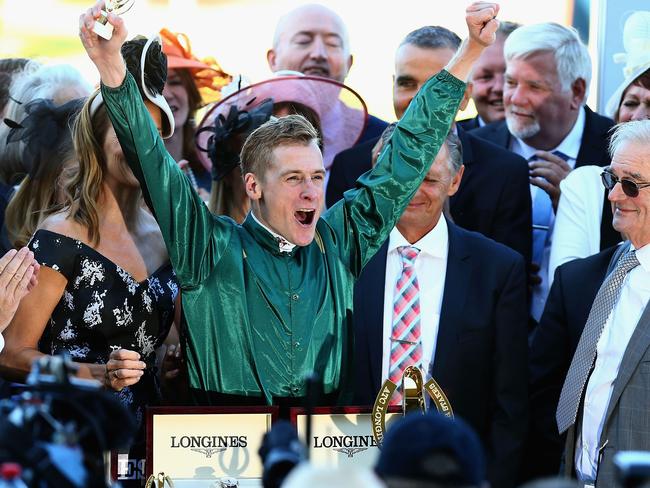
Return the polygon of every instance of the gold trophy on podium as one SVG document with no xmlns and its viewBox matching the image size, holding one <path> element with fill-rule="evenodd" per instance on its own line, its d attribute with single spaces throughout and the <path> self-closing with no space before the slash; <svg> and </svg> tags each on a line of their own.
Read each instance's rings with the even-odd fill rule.
<svg viewBox="0 0 650 488">
<path fill-rule="evenodd" d="M 101 10 L 101 16 L 96 21 L 93 27 L 93 32 L 107 40 L 111 39 L 113 30 L 113 26 L 108 22 L 107 13 L 113 13 L 120 16 L 130 10 L 135 2 L 135 0 L 105 0 L 105 10 Z"/>
<path fill-rule="evenodd" d="M 162 472 L 158 473 L 157 477 L 153 474 L 149 476 L 146 483 L 145 488 L 164 488 L 166 485 L 170 488 L 174 488 L 173 482 L 169 476 L 165 475 L 166 474 Z"/>
<path fill-rule="evenodd" d="M 438 412 L 453 419 L 453 411 L 450 403 L 442 389 L 432 377 L 425 384 L 422 372 L 417 366 L 409 366 L 404 371 L 402 378 L 402 411 L 404 415 L 414 412 L 426 413 L 427 407 L 424 392 L 429 395 Z M 398 386 L 388 378 L 382 386 L 376 398 L 371 417 L 372 429 L 373 436 L 378 446 L 382 444 L 385 433 L 385 418 L 391 398 Z"/>
</svg>

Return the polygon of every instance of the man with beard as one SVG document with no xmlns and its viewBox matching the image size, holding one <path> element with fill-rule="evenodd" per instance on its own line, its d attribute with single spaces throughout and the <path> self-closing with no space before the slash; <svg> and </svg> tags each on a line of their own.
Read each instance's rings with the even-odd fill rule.
<svg viewBox="0 0 650 488">
<path fill-rule="evenodd" d="M 610 119 L 595 114 L 585 105 L 591 74 L 591 62 L 587 49 L 574 29 L 550 22 L 518 28 L 510 35 L 504 45 L 506 71 L 503 97 L 506 119 L 475 130 L 474 134 L 523 156 L 529 163 L 531 191 L 533 202 L 533 260 L 535 273 L 531 309 L 532 317 L 539 321 L 548 292 L 548 266 L 555 210 L 560 196 L 560 183 L 574 167 L 589 164 L 607 165 L 610 160 L 607 150 L 607 134 L 613 123 Z"/>
<path fill-rule="evenodd" d="M 466 86 L 460 79 L 466 79 L 474 61 L 496 37 L 498 5 L 480 1 L 468 7 L 466 18 L 470 36 L 447 67 L 423 87 L 383 151 L 374 170 L 360 180 L 360 188 L 322 215 L 325 171 L 315 129 L 301 116 L 280 117 L 259 127 L 247 139 L 240 155 L 245 188 L 253 209 L 241 226 L 226 217 L 213 217 L 166 149 L 146 110 L 131 75 L 125 71 L 119 48 L 127 35 L 123 20 L 110 13 L 108 20 L 115 28 L 111 41 L 100 39 L 90 31 L 105 2 L 100 0 L 80 18 L 80 36 L 88 54 L 100 73 L 104 102 L 127 161 L 140 182 L 146 200 L 158 221 L 182 290 L 183 315 L 189 382 L 196 402 L 217 404 L 278 404 L 284 407 L 301 402 L 306 394 L 305 374 L 318 371 L 327 403 L 334 403 L 350 378 L 352 290 L 357 275 L 386 238 L 422 182 L 451 125 Z"/>
<path fill-rule="evenodd" d="M 340 16 L 325 6 L 316 4 L 307 4 L 299 7 L 285 14 L 277 24 L 273 41 L 273 47 L 267 51 L 267 59 L 270 69 L 274 72 L 285 70 L 297 71 L 309 76 L 320 76 L 344 83 L 353 62 L 347 29 Z M 379 136 L 387 126 L 386 122 L 369 114 L 366 127 L 359 139 L 359 143 Z"/>
</svg>

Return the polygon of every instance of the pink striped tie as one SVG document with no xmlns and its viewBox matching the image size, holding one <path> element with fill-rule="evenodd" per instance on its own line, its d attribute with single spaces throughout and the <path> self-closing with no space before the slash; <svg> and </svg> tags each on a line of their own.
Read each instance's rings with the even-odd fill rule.
<svg viewBox="0 0 650 488">
<path fill-rule="evenodd" d="M 389 379 L 399 386 L 391 400 L 391 404 L 398 405 L 402 402 L 401 378 L 404 370 L 409 366 L 414 365 L 420 367 L 422 359 L 422 351 L 420 327 L 420 315 L 419 286 L 414 267 L 416 259 L 420 251 L 416 248 L 411 246 L 402 246 L 397 248 L 402 260 L 402 272 L 395 286 L 393 306 L 393 322 L 391 340 Z"/>
</svg>

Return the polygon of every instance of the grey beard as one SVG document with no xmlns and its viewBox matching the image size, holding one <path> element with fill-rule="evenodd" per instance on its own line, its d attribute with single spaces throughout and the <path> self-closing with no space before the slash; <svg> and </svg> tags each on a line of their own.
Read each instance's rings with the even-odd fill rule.
<svg viewBox="0 0 650 488">
<path fill-rule="evenodd" d="M 506 123 L 510 133 L 519 139 L 524 140 L 533 137 L 539 133 L 541 129 L 538 121 L 534 121 L 534 122 L 525 126 L 519 126 L 506 114 Z"/>
</svg>

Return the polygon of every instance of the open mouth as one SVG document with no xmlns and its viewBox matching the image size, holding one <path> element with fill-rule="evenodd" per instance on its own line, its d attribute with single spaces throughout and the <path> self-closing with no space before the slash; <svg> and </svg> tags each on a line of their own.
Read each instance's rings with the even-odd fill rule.
<svg viewBox="0 0 650 488">
<path fill-rule="evenodd" d="M 294 212 L 294 216 L 300 225 L 307 227 L 313 224 L 315 213 L 315 209 L 301 209 Z"/>
<path fill-rule="evenodd" d="M 503 102 L 500 98 L 499 100 L 493 100 L 488 102 L 489 105 L 495 108 L 503 109 Z"/>
</svg>

